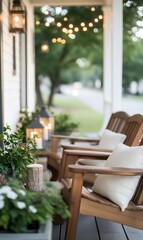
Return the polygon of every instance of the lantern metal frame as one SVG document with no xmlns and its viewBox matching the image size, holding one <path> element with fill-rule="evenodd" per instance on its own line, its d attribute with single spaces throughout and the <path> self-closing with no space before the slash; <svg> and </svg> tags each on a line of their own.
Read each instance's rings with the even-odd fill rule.
<svg viewBox="0 0 143 240">
<path fill-rule="evenodd" d="M 21 2 L 21 0 L 13 0 L 12 3 L 12 8 L 10 2 L 9 3 L 9 21 L 10 19 L 9 27 L 9 31 L 13 33 L 24 33 L 26 30 L 26 6 L 25 8 Z"/>
<path fill-rule="evenodd" d="M 54 118 L 52 114 L 50 113 L 49 112 L 45 106 L 42 106 L 40 112 L 38 113 L 39 117 L 40 124 L 41 123 L 44 127 L 45 135 L 44 133 L 45 137 L 45 140 L 50 140 L 51 136 L 54 132 Z"/>
<path fill-rule="evenodd" d="M 44 149 L 44 141 L 43 137 L 44 131 L 44 127 L 40 122 L 38 118 L 35 118 L 26 128 L 26 138 L 30 138 L 35 142 L 37 143 L 37 148 L 40 149 Z"/>
</svg>

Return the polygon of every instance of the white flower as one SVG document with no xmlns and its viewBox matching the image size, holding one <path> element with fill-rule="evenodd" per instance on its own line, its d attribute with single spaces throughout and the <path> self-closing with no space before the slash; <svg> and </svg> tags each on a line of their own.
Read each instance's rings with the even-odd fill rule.
<svg viewBox="0 0 143 240">
<path fill-rule="evenodd" d="M 21 190 L 18 190 L 21 195 L 25 196 L 26 194 L 26 192 L 25 191 L 20 189 Z"/>
<path fill-rule="evenodd" d="M 33 213 L 37 213 L 37 210 L 34 206 L 30 205 L 29 208 L 29 210 Z"/>
<path fill-rule="evenodd" d="M 4 201 L 2 200 L 0 200 L 0 208 L 1 210 L 4 206 Z"/>
<path fill-rule="evenodd" d="M 8 193 L 7 191 L 7 197 L 14 200 L 15 199 L 16 199 L 18 195 L 13 191 L 9 191 Z"/>
<path fill-rule="evenodd" d="M 2 195 L 0 195 L 0 200 L 3 200 L 4 198 L 4 196 Z"/>
<path fill-rule="evenodd" d="M 23 202 L 18 201 L 17 203 L 16 203 L 18 208 L 20 209 L 24 209 L 26 206 L 27 205 Z"/>
<path fill-rule="evenodd" d="M 0 193 L 5 193 L 6 194 L 13 189 L 10 188 L 12 187 L 6 186 L 4 186 L 0 188 Z"/>
<path fill-rule="evenodd" d="M 13 191 L 12 191 L 11 187 L 7 186 L 4 186 L 0 188 L 0 194 L 6 194 L 8 198 L 12 199 L 16 199 L 17 198 L 17 194 Z"/>
</svg>

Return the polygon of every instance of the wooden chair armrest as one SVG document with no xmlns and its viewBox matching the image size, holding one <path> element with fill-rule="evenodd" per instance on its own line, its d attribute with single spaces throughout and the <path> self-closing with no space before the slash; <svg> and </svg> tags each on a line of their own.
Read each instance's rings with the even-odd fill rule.
<svg viewBox="0 0 143 240">
<path fill-rule="evenodd" d="M 70 136 L 62 135 L 52 135 L 51 138 L 56 139 L 60 139 L 58 140 L 63 139 L 70 139 Z"/>
<path fill-rule="evenodd" d="M 90 138 L 76 137 L 70 137 L 70 139 L 69 139 L 72 145 L 73 144 L 76 142 L 85 142 L 97 144 L 99 143 L 100 139 Z"/>
<path fill-rule="evenodd" d="M 52 135 L 52 138 L 56 138 L 60 140 L 61 139 L 68 139 L 72 142 L 74 143 L 75 142 L 85 142 L 98 143 L 100 139 L 90 138 L 76 137 L 69 136 L 63 135 Z"/>
<path fill-rule="evenodd" d="M 117 168 L 113 167 L 102 167 L 90 166 L 74 165 L 69 165 L 68 167 L 71 172 L 76 173 L 83 173 L 81 174 L 90 173 L 102 174 L 111 175 L 115 175 L 130 176 L 134 176 L 143 175 L 143 169 L 133 168 L 121 168 L 115 167 Z"/>
<path fill-rule="evenodd" d="M 93 157 L 96 156 L 94 157 L 108 158 L 110 156 L 111 152 L 106 151 L 108 152 L 94 151 L 79 150 L 72 150 L 66 149 L 68 150 L 64 150 L 64 154 L 65 153 L 69 155 L 73 155 L 83 157 L 81 156 L 86 156 L 91 157 L 89 156 Z"/>
<path fill-rule="evenodd" d="M 100 149 L 97 147 L 86 147 L 78 146 L 70 144 L 63 144 L 61 145 L 65 151 L 65 149 L 70 150 L 81 150 L 85 151 L 83 150 L 87 151 L 91 151 L 106 152 L 111 153 L 112 151 L 113 150 L 105 149 Z"/>
</svg>

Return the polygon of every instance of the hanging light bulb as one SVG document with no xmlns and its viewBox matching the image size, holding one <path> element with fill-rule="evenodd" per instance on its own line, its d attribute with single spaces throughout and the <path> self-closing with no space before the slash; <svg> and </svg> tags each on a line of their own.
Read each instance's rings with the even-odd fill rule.
<svg viewBox="0 0 143 240">
<path fill-rule="evenodd" d="M 41 51 L 45 53 L 49 51 L 49 46 L 47 42 L 43 42 L 41 45 Z"/>
</svg>

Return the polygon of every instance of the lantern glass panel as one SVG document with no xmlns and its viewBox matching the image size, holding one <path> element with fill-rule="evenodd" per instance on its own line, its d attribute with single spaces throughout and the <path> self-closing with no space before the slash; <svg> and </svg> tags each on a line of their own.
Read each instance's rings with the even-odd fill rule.
<svg viewBox="0 0 143 240">
<path fill-rule="evenodd" d="M 39 120 L 41 124 L 45 127 L 47 127 L 49 123 L 49 118 L 44 117 L 40 117 Z"/>
<path fill-rule="evenodd" d="M 25 30 L 25 14 L 22 10 L 21 12 L 11 12 L 10 17 L 10 31 L 13 32 L 24 32 Z"/>
<path fill-rule="evenodd" d="M 27 139 L 28 137 L 34 140 L 36 143 L 38 149 L 43 149 L 44 148 L 43 144 L 44 146 L 43 139 L 43 129 L 35 128 L 30 128 L 28 129 L 27 127 L 26 134 Z M 36 134 L 37 137 L 35 137 Z"/>
</svg>

